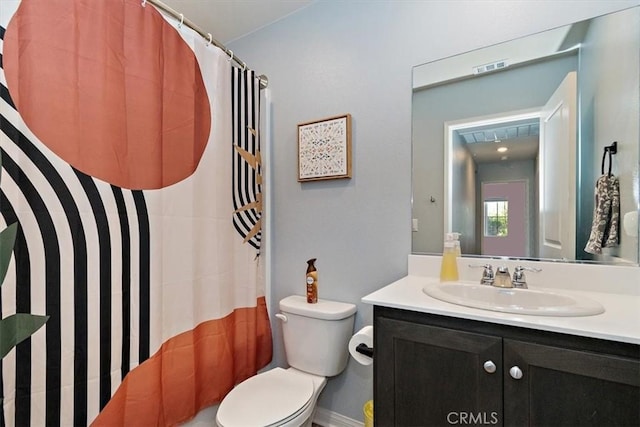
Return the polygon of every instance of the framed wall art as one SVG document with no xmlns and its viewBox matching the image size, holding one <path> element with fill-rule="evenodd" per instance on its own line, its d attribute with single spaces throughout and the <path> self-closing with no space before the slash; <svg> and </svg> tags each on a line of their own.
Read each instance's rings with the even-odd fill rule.
<svg viewBox="0 0 640 427">
<path fill-rule="evenodd" d="M 352 169 L 351 150 L 351 114 L 345 114 L 339 116 L 298 124 L 298 181 L 302 182 L 307 181 L 346 178 L 351 178 Z"/>
</svg>

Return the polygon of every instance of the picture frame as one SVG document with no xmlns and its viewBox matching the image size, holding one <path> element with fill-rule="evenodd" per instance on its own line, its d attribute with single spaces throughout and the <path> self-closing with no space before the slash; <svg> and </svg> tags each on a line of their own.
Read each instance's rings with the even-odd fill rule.
<svg viewBox="0 0 640 427">
<path fill-rule="evenodd" d="M 319 120 L 298 124 L 298 181 L 300 182 L 335 179 L 351 178 L 352 172 L 351 127 L 351 114 L 344 114 Z"/>
</svg>

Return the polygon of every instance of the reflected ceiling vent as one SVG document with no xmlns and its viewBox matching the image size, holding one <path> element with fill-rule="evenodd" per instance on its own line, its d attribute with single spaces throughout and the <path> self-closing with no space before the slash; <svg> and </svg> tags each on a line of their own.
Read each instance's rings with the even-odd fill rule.
<svg viewBox="0 0 640 427">
<path fill-rule="evenodd" d="M 494 71 L 508 67 L 508 63 L 507 60 L 500 60 L 494 62 L 478 66 L 473 67 L 473 74 L 479 74 Z"/>
<path fill-rule="evenodd" d="M 527 138 L 539 137 L 539 118 L 527 119 L 465 128 L 454 131 L 466 144 L 479 143 L 513 142 Z"/>
</svg>

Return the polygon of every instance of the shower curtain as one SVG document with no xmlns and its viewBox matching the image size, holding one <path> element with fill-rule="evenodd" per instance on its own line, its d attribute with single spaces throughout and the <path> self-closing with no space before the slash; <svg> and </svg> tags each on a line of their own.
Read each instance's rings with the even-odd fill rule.
<svg viewBox="0 0 640 427">
<path fill-rule="evenodd" d="M 173 425 L 191 418 L 201 409 L 219 401 L 235 384 L 252 375 L 271 360 L 271 334 L 265 301 L 264 261 L 260 256 L 262 207 L 262 164 L 260 155 L 259 86 L 253 71 L 234 68 L 226 55 L 191 30 L 139 0 L 4 0 L 0 1 L 0 139 L 2 171 L 0 183 L 0 230 L 18 222 L 18 231 L 9 270 L 1 289 L 2 319 L 15 312 L 49 316 L 47 323 L 2 359 L 0 421 L 8 426 L 133 425 Z"/>
</svg>

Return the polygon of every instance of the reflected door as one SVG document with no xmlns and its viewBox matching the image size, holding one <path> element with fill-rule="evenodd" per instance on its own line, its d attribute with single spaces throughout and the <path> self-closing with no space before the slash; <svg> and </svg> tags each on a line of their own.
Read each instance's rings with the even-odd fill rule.
<svg viewBox="0 0 640 427">
<path fill-rule="evenodd" d="M 490 255 L 520 257 L 530 256 L 527 254 L 528 232 L 528 224 L 527 186 L 525 181 L 514 181 L 510 182 L 490 182 L 482 183 L 483 218 L 482 243 L 482 255 Z"/>
<path fill-rule="evenodd" d="M 575 71 L 568 74 L 543 108 L 540 120 L 540 240 L 540 258 L 575 259 L 576 239 L 576 142 L 577 138 L 576 131 L 577 80 Z"/>
</svg>

